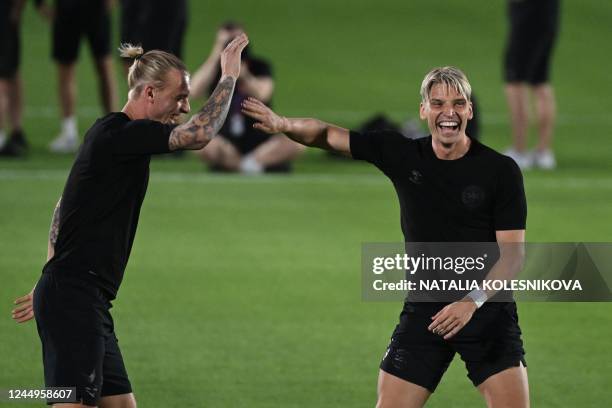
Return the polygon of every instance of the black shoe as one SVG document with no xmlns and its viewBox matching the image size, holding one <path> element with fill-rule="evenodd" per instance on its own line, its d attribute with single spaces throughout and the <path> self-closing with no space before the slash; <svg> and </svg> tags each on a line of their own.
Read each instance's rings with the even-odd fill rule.
<svg viewBox="0 0 612 408">
<path fill-rule="evenodd" d="M 22 139 L 21 141 L 10 138 L 0 150 L 0 157 L 22 157 L 26 155 L 27 143 L 25 143 L 25 139 Z"/>
<path fill-rule="evenodd" d="M 27 150 L 29 146 L 24 134 L 22 130 L 20 128 L 19 130 L 15 130 L 10 134 L 10 138 L 9 140 L 13 142 L 17 147 L 19 147 L 24 150 Z"/>
</svg>

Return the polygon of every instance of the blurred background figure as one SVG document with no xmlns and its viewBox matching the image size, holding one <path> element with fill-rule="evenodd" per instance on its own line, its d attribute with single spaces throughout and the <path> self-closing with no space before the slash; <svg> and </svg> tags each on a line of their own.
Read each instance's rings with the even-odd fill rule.
<svg viewBox="0 0 612 408">
<path fill-rule="evenodd" d="M 145 52 L 155 49 L 168 52 L 182 59 L 183 41 L 187 26 L 187 0 L 120 0 L 121 16 L 121 25 L 120 32 L 121 42 L 142 46 Z M 132 62 L 128 59 L 124 59 L 124 67 L 126 74 Z"/>
<path fill-rule="evenodd" d="M 219 132 L 219 136 L 215 138 L 203 149 L 197 153 L 202 160 L 207 163 L 212 171 L 239 172 L 247 174 L 257 174 L 265 172 L 290 172 L 292 160 L 304 151 L 304 147 L 281 135 L 270 135 L 253 128 L 254 120 L 241 113 L 241 102 L 252 95 L 270 107 L 275 85 L 271 65 L 265 60 L 252 55 L 252 46 L 248 45 L 242 52 L 242 67 L 225 124 Z M 195 98 L 210 95 L 221 74 L 219 68 L 220 55 L 226 44 L 244 30 L 238 23 L 226 22 L 219 29 L 210 55 L 194 74 L 191 83 L 191 96 Z"/>
<path fill-rule="evenodd" d="M 505 153 L 516 161 L 523 170 L 534 166 L 544 169 L 552 169 L 556 167 L 556 161 L 552 148 L 552 141 L 556 110 L 556 104 L 553 89 L 549 82 L 550 61 L 558 30 L 559 12 L 559 0 L 509 0 L 508 9 L 510 24 L 510 30 L 505 57 L 505 71 L 506 93 L 511 119 L 513 146 Z M 533 152 L 527 151 L 527 139 L 529 124 L 529 106 L 530 90 L 535 98 L 536 116 L 538 136 L 538 144 Z"/>
<path fill-rule="evenodd" d="M 76 151 L 79 144 L 77 120 L 75 109 L 77 94 L 76 74 L 75 70 L 82 36 L 87 37 L 93 57 L 99 86 L 99 92 L 104 113 L 117 110 L 117 97 L 112 62 L 110 53 L 111 25 L 110 16 L 111 0 L 55 0 L 53 8 L 49 6 L 42 0 L 36 0 L 37 7 L 43 15 L 52 21 L 52 56 L 57 64 L 60 106 L 62 119 L 60 132 L 50 145 L 51 151 L 58 153 L 68 153 Z"/>
<path fill-rule="evenodd" d="M 22 156 L 27 151 L 27 143 L 22 128 L 23 96 L 23 88 L 19 72 L 20 56 L 20 28 L 21 16 L 25 0 L 1 0 L 0 5 L 0 156 L 8 157 Z M 10 123 L 10 131 L 6 132 L 9 127 L 5 123 Z"/>
</svg>

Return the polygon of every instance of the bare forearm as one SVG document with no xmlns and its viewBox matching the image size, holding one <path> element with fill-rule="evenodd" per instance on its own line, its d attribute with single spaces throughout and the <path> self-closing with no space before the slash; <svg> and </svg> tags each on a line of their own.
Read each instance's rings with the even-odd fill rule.
<svg viewBox="0 0 612 408">
<path fill-rule="evenodd" d="M 293 140 L 307 146 L 315 147 L 340 153 L 350 156 L 349 135 L 349 130 L 316 119 L 308 118 L 283 118 L 284 126 L 284 133 Z"/>
<path fill-rule="evenodd" d="M 170 150 L 177 150 L 184 149 L 197 150 L 205 147 L 208 143 L 218 132 L 221 128 L 227 116 L 235 85 L 235 78 L 229 76 L 221 79 L 215 90 L 203 108 L 186 123 L 175 128 L 172 132 L 169 141 L 169 146 Z"/>
<path fill-rule="evenodd" d="M 61 202 L 62 199 L 60 198 L 55 207 L 52 218 L 49 234 L 48 246 L 47 261 L 53 257 L 54 253 L 54 248 L 58 237 L 60 220 Z"/>
<path fill-rule="evenodd" d="M 194 74 L 191 79 L 191 96 L 195 98 L 203 96 L 207 93 L 207 89 L 211 84 L 214 78 L 218 65 L 220 59 L 220 55 L 222 50 L 219 46 L 215 46 L 207 59 Z"/>
<path fill-rule="evenodd" d="M 317 147 L 326 136 L 329 124 L 314 118 L 285 118 L 283 120 L 282 132 L 284 133 L 293 140 L 304 145 L 309 146 Z"/>
</svg>

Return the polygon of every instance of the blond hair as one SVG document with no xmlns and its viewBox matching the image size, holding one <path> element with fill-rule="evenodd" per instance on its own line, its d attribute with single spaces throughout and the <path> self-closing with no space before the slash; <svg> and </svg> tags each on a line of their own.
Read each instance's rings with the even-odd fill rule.
<svg viewBox="0 0 612 408">
<path fill-rule="evenodd" d="M 422 83 L 420 91 L 421 98 L 424 103 L 429 102 L 430 95 L 432 87 L 437 84 L 442 84 L 447 87 L 455 90 L 469 101 L 471 100 L 471 86 L 465 74 L 459 68 L 449 66 L 433 68 L 425 77 Z"/>
<path fill-rule="evenodd" d="M 129 98 L 139 95 L 143 88 L 147 84 L 153 84 L 153 86 L 160 88 L 164 88 L 167 73 L 172 69 L 176 69 L 188 76 L 189 75 L 183 62 L 178 58 L 172 54 L 159 50 L 152 50 L 145 53 L 141 45 L 135 46 L 128 43 L 123 43 L 118 49 L 121 57 L 134 60 L 128 71 L 128 78 Z"/>
</svg>

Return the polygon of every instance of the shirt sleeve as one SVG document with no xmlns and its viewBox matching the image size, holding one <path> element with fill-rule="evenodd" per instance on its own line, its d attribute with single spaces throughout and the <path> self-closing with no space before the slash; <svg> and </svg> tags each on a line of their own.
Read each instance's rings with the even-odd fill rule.
<svg viewBox="0 0 612 408">
<path fill-rule="evenodd" d="M 509 158 L 505 158 L 498 180 L 494 211 L 495 217 L 495 230 L 522 230 L 526 228 L 527 206 L 522 174 L 519 168 L 513 160 Z"/>
<path fill-rule="evenodd" d="M 169 137 L 172 131 L 176 126 L 150 120 L 134 120 L 129 122 L 113 135 L 113 153 L 120 155 L 145 155 L 169 153 Z"/>
<path fill-rule="evenodd" d="M 373 164 L 385 173 L 389 174 L 401 160 L 401 154 L 407 150 L 405 145 L 411 142 L 411 140 L 396 132 L 390 131 L 373 131 L 361 133 L 350 130 L 350 148 L 351 154 L 354 159 L 367 161 Z"/>
</svg>

